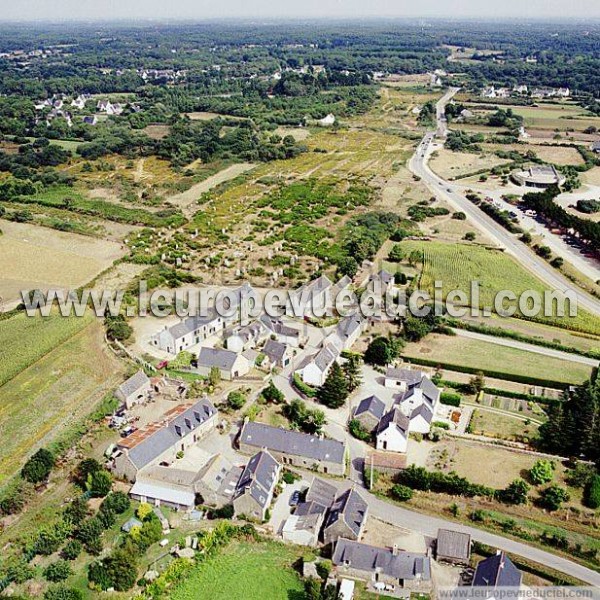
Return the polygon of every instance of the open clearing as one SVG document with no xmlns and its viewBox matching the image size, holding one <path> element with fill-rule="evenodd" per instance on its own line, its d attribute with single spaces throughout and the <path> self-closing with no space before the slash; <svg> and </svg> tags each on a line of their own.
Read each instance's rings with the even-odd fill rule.
<svg viewBox="0 0 600 600">
<path fill-rule="evenodd" d="M 201 564 L 177 587 L 170 591 L 169 596 L 172 600 L 195 600 L 199 598 L 209 598 L 213 600 L 229 600 L 234 599 L 255 600 L 296 600 L 304 597 L 304 587 L 298 575 L 290 566 L 300 556 L 301 549 L 273 542 L 250 543 L 246 542 L 233 542 L 218 555 Z"/>
<path fill-rule="evenodd" d="M 447 472 L 454 470 L 460 475 L 476 483 L 497 488 L 504 487 L 516 479 L 523 476 L 525 470 L 529 470 L 537 460 L 536 456 L 497 447 L 491 447 L 472 441 L 452 439 L 446 439 L 436 444 L 431 444 L 431 449 L 427 461 L 430 468 L 437 467 Z M 561 464 L 557 464 L 557 472 L 558 476 L 565 472 Z"/>
<path fill-rule="evenodd" d="M 513 112 L 523 117 L 525 127 L 540 129 L 565 131 L 569 129 L 577 131 L 582 131 L 591 126 L 600 127 L 600 118 L 593 116 L 580 107 L 571 105 L 557 104 L 549 104 L 536 107 L 531 107 L 511 106 Z"/>
<path fill-rule="evenodd" d="M 464 366 L 484 371 L 494 371 L 509 376 L 513 375 L 545 379 L 566 383 L 579 384 L 588 379 L 592 368 L 582 364 L 570 363 L 554 358 L 547 357 L 525 351 L 460 337 L 432 334 L 420 342 L 407 344 L 402 356 L 437 361 L 441 364 Z"/>
<path fill-rule="evenodd" d="M 467 294 L 469 305 L 476 300 L 470 298 L 471 282 L 479 281 L 479 307 L 487 307 L 493 310 L 496 294 L 502 290 L 511 290 L 517 297 L 525 291 L 532 290 L 542 294 L 547 291 L 542 282 L 523 268 L 510 256 L 500 251 L 472 245 L 460 244 L 450 244 L 428 241 L 403 241 L 402 246 L 407 256 L 412 252 L 420 253 L 419 263 L 423 264 L 419 282 L 420 289 L 426 290 L 433 298 L 435 281 L 442 281 L 442 291 L 444 299 L 451 290 L 460 290 Z M 578 309 L 577 317 L 545 317 L 542 312 L 535 320 L 565 328 L 600 335 L 600 321 L 590 314 Z"/>
<path fill-rule="evenodd" d="M 82 286 L 108 267 L 116 260 L 125 254 L 124 248 L 118 243 L 75 234 L 62 232 L 33 225 L 1 221 L 0 226 L 3 234 L 0 238 L 0 254 L 3 259 L 0 263 L 0 294 L 4 299 L 6 307 L 20 299 L 19 291 L 23 289 L 74 288 Z"/>
<path fill-rule="evenodd" d="M 14 474 L 33 449 L 54 439 L 56 435 L 93 410 L 94 406 L 120 381 L 123 367 L 104 345 L 102 324 L 93 317 L 67 319 L 57 316 L 45 320 L 19 315 L 0 322 L 0 358 L 2 381 L 6 383 L 0 387 L 0 428 L 3 442 L 0 452 L 0 482 Z"/>
<path fill-rule="evenodd" d="M 524 442 L 527 443 L 536 437 L 539 426 L 534 423 L 527 423 L 524 419 L 502 414 L 492 411 L 477 409 L 473 413 L 470 425 L 470 433 L 512 441 Z"/>
<path fill-rule="evenodd" d="M 545 162 L 560 165 L 570 165 L 574 166 L 584 164 L 584 161 L 581 155 L 576 148 L 571 147 L 532 145 L 528 145 L 527 150 L 532 150 L 536 155 L 539 158 Z"/>
<path fill-rule="evenodd" d="M 432 170 L 445 179 L 453 179 L 478 172 L 484 170 L 489 170 L 496 166 L 508 164 L 508 161 L 491 154 L 481 154 L 462 152 L 455 152 L 441 148 L 436 154 L 430 163 Z"/>
</svg>

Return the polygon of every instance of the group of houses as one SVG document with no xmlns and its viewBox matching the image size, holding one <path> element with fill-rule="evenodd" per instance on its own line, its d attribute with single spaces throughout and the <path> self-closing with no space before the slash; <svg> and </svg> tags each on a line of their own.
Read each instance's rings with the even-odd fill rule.
<svg viewBox="0 0 600 600">
<path fill-rule="evenodd" d="M 418 370 L 389 368 L 385 375 L 384 385 L 399 392 L 391 409 L 386 410 L 386 405 L 376 394 L 362 399 L 354 411 L 353 417 L 363 428 L 374 436 L 377 450 L 403 453 L 407 451 L 408 440 L 410 432 L 425 434 L 430 432 L 435 413 L 440 399 L 440 391 L 426 374 Z"/>
<path fill-rule="evenodd" d="M 481 93 L 481 97 L 486 98 L 508 98 L 512 96 L 530 96 L 535 99 L 558 98 L 568 98 L 572 95 L 569 87 L 561 88 L 536 88 L 530 91 L 527 85 L 523 84 L 518 84 L 512 87 L 514 88 L 489 86 L 483 89 Z"/>
</svg>

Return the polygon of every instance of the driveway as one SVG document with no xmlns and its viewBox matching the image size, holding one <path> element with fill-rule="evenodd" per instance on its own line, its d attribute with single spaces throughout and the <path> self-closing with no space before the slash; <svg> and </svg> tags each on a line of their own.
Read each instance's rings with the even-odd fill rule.
<svg viewBox="0 0 600 600">
<path fill-rule="evenodd" d="M 269 521 L 269 525 L 272 529 L 273 533 L 277 535 L 281 535 L 281 531 L 284 523 L 291 514 L 290 498 L 295 491 L 302 491 L 310 486 L 310 482 L 303 479 L 301 479 L 291 484 L 286 484 L 282 492 L 277 498 L 271 509 L 271 517 Z"/>
</svg>

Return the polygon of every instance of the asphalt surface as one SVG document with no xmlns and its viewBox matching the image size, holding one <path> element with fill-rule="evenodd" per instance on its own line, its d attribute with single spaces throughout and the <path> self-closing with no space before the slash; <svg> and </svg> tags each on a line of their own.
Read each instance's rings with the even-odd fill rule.
<svg viewBox="0 0 600 600">
<path fill-rule="evenodd" d="M 436 132 L 427 132 L 409 163 L 409 169 L 425 183 L 435 195 L 445 200 L 457 210 L 465 213 L 470 221 L 496 243 L 516 258 L 521 265 L 530 271 L 547 285 L 550 290 L 569 291 L 576 293 L 578 307 L 582 308 L 595 315 L 600 316 L 600 301 L 580 289 L 576 288 L 564 277 L 544 260 L 539 257 L 527 246 L 521 242 L 466 198 L 463 194 L 458 192 L 452 182 L 448 182 L 432 172 L 427 163 L 431 154 L 437 146 L 435 140 Z M 447 134 L 447 126 L 443 115 L 445 106 L 458 90 L 454 88 L 448 91 L 437 105 L 438 125 L 437 134 L 442 137 Z"/>
</svg>

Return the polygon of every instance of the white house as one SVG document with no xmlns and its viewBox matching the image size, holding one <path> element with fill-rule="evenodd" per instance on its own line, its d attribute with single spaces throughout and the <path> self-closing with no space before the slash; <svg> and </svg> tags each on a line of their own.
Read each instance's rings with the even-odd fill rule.
<svg viewBox="0 0 600 600">
<path fill-rule="evenodd" d="M 376 449 L 381 450 L 405 453 L 407 450 L 410 419 L 397 407 L 395 407 L 383 416 L 376 430 Z"/>
<path fill-rule="evenodd" d="M 385 375 L 384 383 L 385 387 L 397 389 L 399 391 L 403 392 L 413 385 L 421 381 L 425 373 L 417 370 L 396 368 L 388 368 Z"/>
<path fill-rule="evenodd" d="M 238 353 L 248 349 L 254 348 L 261 342 L 266 339 L 268 335 L 268 331 L 259 320 L 242 327 L 237 327 L 230 331 L 226 332 L 224 341 L 226 348 Z"/>
<path fill-rule="evenodd" d="M 274 318 L 264 313 L 260 318 L 260 321 L 268 331 L 271 336 L 275 338 L 279 342 L 294 347 L 298 347 L 305 341 L 299 329 L 286 325 L 280 320 Z"/>
<path fill-rule="evenodd" d="M 170 327 L 166 327 L 151 337 L 152 344 L 171 354 L 176 354 L 187 349 L 192 346 L 198 344 L 216 333 L 224 330 L 227 325 L 226 320 L 215 312 L 211 311 L 208 315 L 189 317 Z"/>
<path fill-rule="evenodd" d="M 339 350 L 333 344 L 328 343 L 315 355 L 308 357 L 301 365 L 296 372 L 306 384 L 313 386 L 318 387 L 323 385 L 332 366 L 339 356 Z"/>
</svg>

